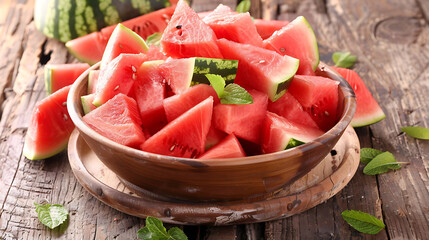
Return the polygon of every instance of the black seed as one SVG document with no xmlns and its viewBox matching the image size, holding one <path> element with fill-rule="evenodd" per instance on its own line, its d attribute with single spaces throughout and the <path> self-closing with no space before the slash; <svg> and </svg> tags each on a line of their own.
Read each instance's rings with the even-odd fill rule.
<svg viewBox="0 0 429 240">
<path fill-rule="evenodd" d="M 177 24 L 176 29 L 181 29 L 182 27 L 182 25 L 178 25 Z"/>
</svg>

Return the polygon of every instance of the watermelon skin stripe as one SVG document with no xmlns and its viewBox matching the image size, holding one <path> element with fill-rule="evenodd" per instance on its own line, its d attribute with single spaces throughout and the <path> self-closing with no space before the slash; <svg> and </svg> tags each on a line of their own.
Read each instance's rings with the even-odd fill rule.
<svg viewBox="0 0 429 240">
<path fill-rule="evenodd" d="M 119 17 L 122 19 L 129 19 L 134 18 L 140 15 L 140 12 L 132 6 L 131 1 L 132 0 L 112 0 L 112 4 L 118 11 Z"/>
<path fill-rule="evenodd" d="M 70 38 L 71 38 L 71 28 L 73 28 L 70 20 L 70 11 L 73 7 L 72 8 L 73 3 L 67 0 L 59 0 L 58 5 L 57 11 L 58 19 L 58 24 L 56 27 L 56 31 L 58 32 L 58 36 L 60 41 L 64 41 Z"/>
<path fill-rule="evenodd" d="M 224 79 L 226 84 L 234 82 L 237 73 L 238 65 L 238 60 L 220 59 L 210 58 L 196 57 L 194 67 L 193 76 L 192 80 L 193 84 L 201 83 L 210 84 L 205 74 L 214 74 L 221 75 Z"/>
<path fill-rule="evenodd" d="M 97 28 L 99 29 L 103 28 L 107 26 L 104 20 L 103 14 L 100 9 L 99 6 L 98 1 L 88 1 L 88 5 L 91 7 L 94 14 L 94 18 L 96 21 Z M 78 37 L 78 36 L 79 35 L 75 36 Z"/>
<path fill-rule="evenodd" d="M 41 25 L 42 32 L 47 36 L 52 38 L 56 38 L 55 34 L 54 23 L 57 22 L 57 16 L 58 14 L 56 10 L 55 10 L 57 7 L 58 0 L 54 0 L 56 1 L 50 1 L 48 7 L 47 5 L 47 9 L 52 9 L 51 11 L 47 11 L 45 17 L 44 25 Z M 38 2 L 39 4 L 41 3 L 39 2 Z"/>
<path fill-rule="evenodd" d="M 75 27 L 75 18 L 70 18 L 69 26 L 71 38 L 74 38 L 78 36 Z M 70 9 L 69 10 L 69 16 L 74 16 L 74 14 L 76 10 L 76 2 L 74 1 L 71 2 L 72 5 Z"/>
<path fill-rule="evenodd" d="M 112 0 L 99 0 L 99 7 L 104 16 L 104 21 L 105 21 L 107 25 L 112 25 L 122 21 L 117 10 L 112 6 Z"/>
</svg>

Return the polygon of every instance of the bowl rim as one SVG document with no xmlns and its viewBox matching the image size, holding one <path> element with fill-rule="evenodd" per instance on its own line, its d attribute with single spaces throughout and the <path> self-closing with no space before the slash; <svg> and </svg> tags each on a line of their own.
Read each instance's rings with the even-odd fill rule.
<svg viewBox="0 0 429 240">
<path fill-rule="evenodd" d="M 147 152 L 122 145 L 101 135 L 86 124 L 83 120 L 83 113 L 79 91 L 86 85 L 88 75 L 91 70 L 96 70 L 100 65 L 100 61 L 82 73 L 72 85 L 67 98 L 67 106 L 70 117 L 78 130 L 94 139 L 98 142 L 103 144 L 107 147 L 132 157 L 139 161 L 153 162 L 157 164 L 163 164 L 167 165 L 176 164 L 185 164 L 196 167 L 203 167 L 242 166 L 274 161 L 301 155 L 305 152 L 315 148 L 319 145 L 323 145 L 333 137 L 342 134 L 350 123 L 356 110 L 356 99 L 354 91 L 346 80 L 334 70 L 321 61 L 316 71 L 317 76 L 322 76 L 330 78 L 339 82 L 339 90 L 344 94 L 343 112 L 337 123 L 330 129 L 322 135 L 314 140 L 293 148 L 273 153 L 264 154 L 237 158 L 209 159 L 204 160 L 178 157 L 169 156 Z"/>
</svg>

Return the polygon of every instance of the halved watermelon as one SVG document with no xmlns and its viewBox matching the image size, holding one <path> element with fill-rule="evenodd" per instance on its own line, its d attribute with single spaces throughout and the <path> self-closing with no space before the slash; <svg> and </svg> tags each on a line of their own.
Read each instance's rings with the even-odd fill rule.
<svg viewBox="0 0 429 240">
<path fill-rule="evenodd" d="M 213 114 L 213 123 L 216 128 L 228 134 L 233 134 L 238 137 L 256 143 L 260 143 L 260 133 L 265 116 L 268 103 L 268 98 L 266 94 L 252 89 L 248 91 L 251 95 L 253 99 L 253 103 L 251 104 L 240 105 L 226 104 L 219 104 L 214 107 Z"/>
<path fill-rule="evenodd" d="M 270 37 L 274 32 L 279 30 L 285 26 L 289 23 L 289 21 L 275 20 L 255 19 L 254 20 L 254 24 L 256 27 L 258 33 L 261 37 L 262 39 L 266 39 Z"/>
<path fill-rule="evenodd" d="M 352 70 L 338 67 L 332 67 L 345 78 L 355 92 L 357 105 L 355 113 L 351 122 L 352 127 L 357 127 L 366 126 L 380 121 L 386 117 L 383 111 L 377 102 L 373 97 L 371 93 L 362 80 L 356 72 Z"/>
<path fill-rule="evenodd" d="M 279 151 L 285 150 L 292 138 L 304 143 L 315 139 L 325 133 L 318 128 L 314 128 L 295 123 L 275 114 L 276 113 L 267 112 L 267 115 L 264 124 L 263 128 L 261 148 L 263 153 L 271 153 Z"/>
<path fill-rule="evenodd" d="M 102 29 L 100 32 L 94 32 L 85 36 L 83 36 L 67 42 L 66 46 L 71 53 L 78 59 L 93 65 L 101 60 L 108 41 L 116 25 L 113 25 Z M 175 6 L 170 7 L 146 14 L 121 23 L 126 27 L 134 31 L 144 39 L 156 32 L 163 32 L 174 11 Z"/>
<path fill-rule="evenodd" d="M 291 85 L 288 90 L 298 101 L 306 112 L 309 113 L 312 118 L 320 128 L 325 131 L 329 130 L 333 126 L 335 125 L 338 119 L 337 109 L 338 103 L 338 86 L 339 82 L 324 77 L 316 76 L 311 76 L 295 75 Z"/>
<path fill-rule="evenodd" d="M 297 74 L 307 75 L 307 73 L 315 71 L 319 63 L 319 55 L 317 41 L 314 33 L 310 25 L 304 17 L 300 16 L 288 24 L 278 31 L 277 31 L 270 37 L 264 41 L 264 47 L 277 52 L 282 55 L 287 55 L 296 58 L 300 60 L 300 65 Z"/>
<path fill-rule="evenodd" d="M 203 18 L 203 20 L 215 33 L 218 39 L 224 38 L 235 42 L 253 45 L 255 46 L 262 47 L 262 39 L 259 35 L 251 17 L 249 13 L 240 13 L 234 12 L 227 6 L 220 4 L 215 10 Z"/>
<path fill-rule="evenodd" d="M 71 120 L 67 110 L 67 96 L 71 86 L 68 86 L 61 89 L 37 103 L 33 111 L 28 129 L 26 135 L 23 150 L 24 156 L 31 160 L 37 160 L 50 157 L 62 151 L 67 145 L 69 137 L 74 128 L 74 124 Z"/>
<path fill-rule="evenodd" d="M 210 127 L 212 117 L 213 105 L 213 98 L 209 97 L 165 126 L 165 127 L 148 139 L 146 141 L 140 148 L 144 151 L 171 156 L 192 158 L 196 158 L 204 152 L 206 137 Z"/>
<path fill-rule="evenodd" d="M 135 75 L 137 70 L 145 59 L 145 54 L 121 54 L 110 62 L 105 68 L 101 70 L 97 83 L 96 88 L 96 93 L 93 104 L 96 106 L 99 106 L 106 102 L 114 96 L 119 93 L 128 94 L 133 86 L 136 75 Z"/>
<path fill-rule="evenodd" d="M 118 94 L 113 98 L 106 102 L 106 103 L 90 112 L 83 117 L 84 122 L 97 132 L 102 135 L 120 144 L 135 148 L 140 146 L 145 140 L 145 138 L 141 126 L 141 121 L 135 100 L 123 94 Z"/>
<path fill-rule="evenodd" d="M 91 66 L 85 63 L 70 63 L 68 64 L 50 64 L 46 65 L 44 69 L 44 73 L 45 87 L 48 94 L 51 94 L 64 87 L 70 85 L 86 70 Z"/>
<path fill-rule="evenodd" d="M 225 58 L 239 60 L 238 71 L 234 82 L 244 87 L 251 87 L 268 95 L 271 101 L 275 101 L 283 95 L 288 87 L 292 78 L 298 69 L 299 64 L 299 60 L 288 56 L 282 56 L 273 51 L 246 44 L 240 44 L 224 39 L 218 40 L 218 45 Z"/>
<path fill-rule="evenodd" d="M 98 80 L 100 72 L 100 70 L 91 70 L 88 75 L 88 94 L 95 93 L 96 89 L 96 87 Z"/>
<path fill-rule="evenodd" d="M 200 57 L 219 58 L 223 58 L 216 44 L 216 36 L 212 29 L 204 23 L 192 9 L 188 5 L 184 0 L 180 0 L 177 5 L 176 9 L 161 38 L 161 45 L 164 51 L 169 56 L 176 58 Z"/>
<path fill-rule="evenodd" d="M 209 150 L 199 157 L 199 159 L 213 159 L 232 158 L 245 157 L 246 155 L 240 143 L 236 137 L 232 134 L 230 134 L 220 142 L 218 144 L 211 148 Z"/>
</svg>

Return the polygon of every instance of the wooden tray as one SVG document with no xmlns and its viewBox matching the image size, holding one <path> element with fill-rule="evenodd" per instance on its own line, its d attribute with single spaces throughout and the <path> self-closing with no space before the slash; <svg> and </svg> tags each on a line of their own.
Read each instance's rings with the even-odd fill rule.
<svg viewBox="0 0 429 240">
<path fill-rule="evenodd" d="M 132 191 L 123 184 L 118 177 L 99 160 L 76 130 L 71 135 L 68 148 L 69 161 L 75 176 L 85 189 L 102 202 L 122 212 L 142 218 L 149 216 L 157 217 L 164 222 L 189 225 L 198 224 L 226 225 L 261 222 L 283 218 L 305 211 L 327 200 L 345 187 L 354 175 L 359 165 L 360 151 L 359 141 L 354 130 L 349 126 L 337 144 L 324 160 L 305 176 L 275 192 L 269 197 L 262 199 L 248 199 L 240 201 L 228 202 L 191 203 L 156 197 L 142 190 L 136 190 Z"/>
</svg>

